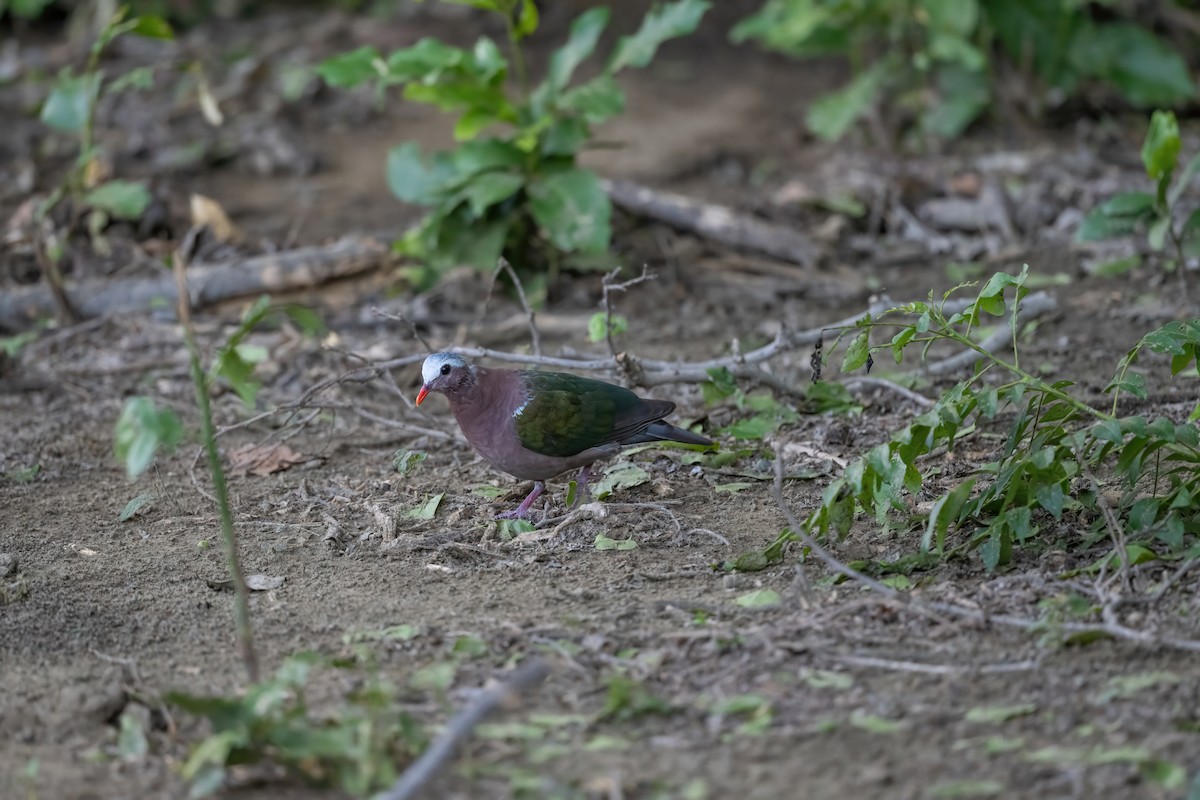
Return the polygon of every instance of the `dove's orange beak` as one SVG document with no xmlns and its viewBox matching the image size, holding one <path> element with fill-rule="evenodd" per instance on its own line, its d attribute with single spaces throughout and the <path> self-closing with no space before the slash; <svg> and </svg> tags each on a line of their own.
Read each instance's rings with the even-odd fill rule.
<svg viewBox="0 0 1200 800">
<path fill-rule="evenodd" d="M 419 406 L 422 403 L 429 393 L 429 389 L 428 385 L 423 385 L 420 390 L 415 400 L 415 404 Z"/>
</svg>

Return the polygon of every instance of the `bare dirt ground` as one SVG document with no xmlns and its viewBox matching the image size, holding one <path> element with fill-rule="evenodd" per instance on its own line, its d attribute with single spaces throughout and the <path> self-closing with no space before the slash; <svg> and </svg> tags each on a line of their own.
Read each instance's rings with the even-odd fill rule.
<svg viewBox="0 0 1200 800">
<path fill-rule="evenodd" d="M 1054 647 L 1034 632 L 907 613 L 808 564 L 816 593 L 800 596 L 795 552 L 759 573 L 730 573 L 720 565 L 766 546 L 786 524 L 762 473 L 767 451 L 853 458 L 922 410 L 895 393 L 867 391 L 858 416 L 802 415 L 732 465 L 683 464 L 677 451 L 632 454 L 652 479 L 612 495 L 605 518 L 577 520 L 546 541 L 501 541 L 493 516 L 499 504 L 478 490 L 515 488 L 460 443 L 440 397 L 415 410 L 416 367 L 334 387 L 312 403 L 307 426 L 282 413 L 222 435 L 224 453 L 283 434 L 305 463 L 267 475 L 234 475 L 231 494 L 247 572 L 286 579 L 251 599 L 260 654 L 268 670 L 297 650 L 341 654 L 365 635 L 383 674 L 400 685 L 430 666 L 453 664 L 449 690 L 408 696 L 417 718 L 437 725 L 489 680 L 533 655 L 550 660 L 552 676 L 502 719 L 526 725 L 494 729 L 468 746 L 429 797 L 779 798 L 1165 798 L 1162 764 L 1200 771 L 1200 670 L 1194 654 L 1118 640 Z M 821 263 L 810 270 L 724 249 L 646 221 L 618 219 L 614 264 L 649 265 L 658 277 L 616 300 L 631 326 L 617 344 L 640 357 L 705 359 L 768 342 L 779 324 L 808 329 L 864 309 L 875 291 L 908 301 L 976 275 L 1029 263 L 1059 302 L 1024 338 L 1023 362 L 1099 393 L 1122 355 L 1145 331 L 1185 314 L 1172 279 L 1149 267 L 1115 279 L 1090 277 L 1088 266 L 1114 256 L 1071 245 L 1073 219 L 1107 193 L 1137 181 L 1141 116 L 1027 135 L 993 128 L 943 156 L 908 157 L 809 141 L 800 133 L 803 107 L 832 74 L 725 44 L 722 33 L 737 14 L 726 8 L 693 39 L 666 47 L 651 69 L 626 79 L 630 110 L 602 134 L 624 146 L 587 155 L 601 173 L 724 203 L 812 232 L 824 248 Z M 111 317 L 42 334 L 0 378 L 0 551 L 16 559 L 0 597 L 0 796 L 54 798 L 185 797 L 178 768 L 203 726 L 164 718 L 156 698 L 169 689 L 230 694 L 243 684 L 232 628 L 232 595 L 209 586 L 226 577 L 214 508 L 192 442 L 132 484 L 112 456 L 113 426 L 126 396 L 152 394 L 197 426 L 182 346 L 172 320 L 151 313 Z M 386 148 L 406 139 L 444 145 L 447 121 L 396 102 L 381 112 L 366 99 L 310 89 L 293 102 L 270 107 L 273 76 L 223 77 L 229 122 L 220 151 L 180 167 L 156 162 L 169 146 L 214 142 L 191 109 L 165 114 L 152 96 L 106 112 L 107 135 L 127 173 L 153 176 L 174 220 L 183 219 L 189 192 L 220 201 L 255 249 L 317 243 L 352 232 L 394 236 L 417 216 L 390 198 L 382 175 Z M 527 347 L 524 313 L 507 295 L 488 298 L 488 277 L 464 272 L 417 296 L 391 272 L 297 297 L 322 310 L 331 335 L 316 343 L 286 326 L 253 335 L 268 351 L 260 408 L 290 404 L 318 383 L 371 362 L 424 353 L 407 326 L 372 309 L 404 313 L 435 344 Z M 210 52 L 271 54 L 271 64 L 310 61 L 366 41 L 394 48 L 428 32 L 474 37 L 474 16 L 407 15 L 385 23 L 285 13 L 229 30 L 199 29 L 186 42 Z M 1095 559 L 1065 522 L 994 575 L 971 557 L 910 574 L 919 595 L 1037 620 L 1041 603 L 1069 591 L 1057 575 Z M 585 336 L 600 295 L 599 275 L 564 277 L 542 316 L 546 352 L 606 354 Z M 1134 628 L 1200 637 L 1196 576 L 1123 620 Z M 918 534 L 859 524 L 837 555 L 883 562 L 915 551 Z M 13 167 L 37 162 L 34 186 L 45 188 L 53 163 L 29 121 L 0 133 Z M 814 506 L 833 466 L 828 457 L 792 455 L 819 477 L 785 481 L 784 498 L 799 514 Z M 656 389 L 680 404 L 680 416 L 716 430 L 736 417 L 732 407 L 706 407 L 695 385 Z M 146 721 L 151 752 L 136 759 L 116 755 L 117 717 L 130 708 Z M 662 701 L 627 716 L 602 714 L 618 674 Z M 1198 387 L 1152 377 L 1154 413 L 1187 415 Z M 294 784 L 250 772 L 229 797 L 318 796 Z M 200 314 L 204 342 L 217 343 L 236 321 L 241 304 Z M 946 224 L 931 199 L 961 203 L 985 219 L 964 229 Z M 772 369 L 796 384 L 807 382 L 810 351 L 783 354 Z M 0 292 L 29 277 L 23 255 L 8 251 L 0 264 Z M 216 398 L 218 424 L 229 427 L 250 416 L 231 392 Z M 782 593 L 780 606 L 746 609 L 736 599 L 765 586 Z M 405 447 L 430 453 L 407 477 L 392 468 L 392 454 Z M 824 200 L 851 194 L 869 209 L 862 219 L 836 213 Z M 567 7 L 546 14 L 546 47 L 571 16 Z M 110 262 L 79 260 L 79 274 L 123 276 Z M 407 512 L 444 491 L 433 520 L 414 520 Z M 9 184 L 0 208 L 11 215 L 29 195 Z M 597 550 L 596 534 L 637 543 L 631 550 Z M 127 522 L 117 516 L 139 494 L 154 498 Z M 22 44 L 49 62 L 66 57 L 47 43 Z M 23 101 L 8 87 L 3 116 L 15 119 Z M 981 444 L 962 467 L 989 459 Z M 410 625 L 409 635 L 368 637 Z M 1008 199 L 988 206 L 992 186 Z M 726 701 L 753 696 L 740 712 Z"/>
</svg>

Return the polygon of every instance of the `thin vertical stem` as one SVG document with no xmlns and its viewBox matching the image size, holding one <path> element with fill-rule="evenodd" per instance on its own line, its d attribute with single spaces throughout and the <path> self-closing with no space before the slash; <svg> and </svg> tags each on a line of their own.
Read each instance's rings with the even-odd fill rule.
<svg viewBox="0 0 1200 800">
<path fill-rule="evenodd" d="M 207 384 L 190 316 L 189 297 L 185 267 L 186 258 L 182 247 L 174 256 L 174 269 L 178 291 L 178 311 L 182 335 L 189 354 L 190 369 L 201 420 L 201 433 L 213 482 L 228 565 L 235 592 L 235 622 L 241 658 L 250 682 L 257 682 L 259 675 L 258 661 L 254 645 L 249 605 L 249 593 L 241 563 L 231 512 L 227 484 L 216 442 L 216 436 Z"/>
</svg>

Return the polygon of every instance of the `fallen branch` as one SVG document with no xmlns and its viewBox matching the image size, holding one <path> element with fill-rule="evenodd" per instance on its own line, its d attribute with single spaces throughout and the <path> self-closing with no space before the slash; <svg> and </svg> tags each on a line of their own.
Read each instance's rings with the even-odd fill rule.
<svg viewBox="0 0 1200 800">
<path fill-rule="evenodd" d="M 472 702 L 451 720 L 443 731 L 418 760 L 413 763 L 388 790 L 375 796 L 373 800 L 407 800 L 418 796 L 421 791 L 437 774 L 451 758 L 456 748 L 468 738 L 480 722 L 502 705 L 521 693 L 538 685 L 549 675 L 550 669 L 544 661 L 534 659 L 522 664 L 502 682 L 479 693 Z"/>
<path fill-rule="evenodd" d="M 758 252 L 806 267 L 814 266 L 822 254 L 820 248 L 808 237 L 790 228 L 769 223 L 725 206 L 698 201 L 680 194 L 662 191 L 624 181 L 602 181 L 604 188 L 614 204 L 633 214 L 661 221 L 671 226 L 738 249 Z"/>
<path fill-rule="evenodd" d="M 189 267 L 187 272 L 190 307 L 197 309 L 243 296 L 308 288 L 377 269 L 391 260 L 390 249 L 383 243 L 374 239 L 347 237 L 331 244 L 254 257 L 227 264 Z M 72 309 L 83 319 L 128 312 L 145 311 L 164 301 L 172 308 L 178 303 L 178 288 L 170 272 L 153 277 L 122 280 L 86 281 L 66 289 Z M 37 320 L 56 313 L 58 309 L 53 292 L 45 284 L 6 291 L 0 297 L 0 327 L 20 330 L 33 325 Z"/>
</svg>

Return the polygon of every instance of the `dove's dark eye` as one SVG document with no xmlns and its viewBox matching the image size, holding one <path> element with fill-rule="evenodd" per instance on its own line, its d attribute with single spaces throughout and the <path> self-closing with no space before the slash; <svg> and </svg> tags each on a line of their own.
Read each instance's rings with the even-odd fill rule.
<svg viewBox="0 0 1200 800">
<path fill-rule="evenodd" d="M 451 366 L 448 364 L 443 364 L 440 370 L 441 375 L 446 375 L 450 374 L 451 370 Z"/>
</svg>

